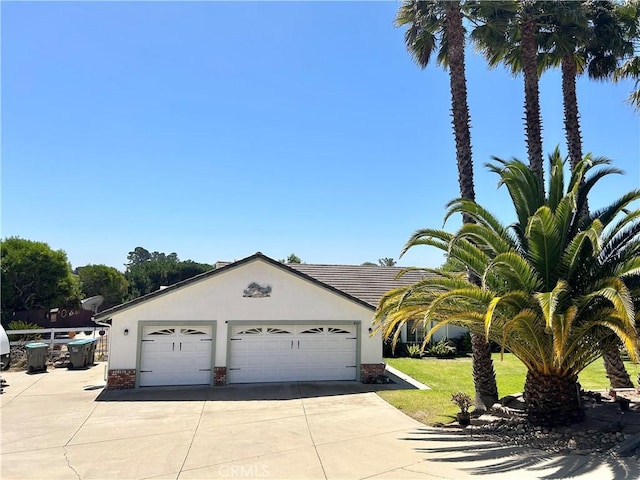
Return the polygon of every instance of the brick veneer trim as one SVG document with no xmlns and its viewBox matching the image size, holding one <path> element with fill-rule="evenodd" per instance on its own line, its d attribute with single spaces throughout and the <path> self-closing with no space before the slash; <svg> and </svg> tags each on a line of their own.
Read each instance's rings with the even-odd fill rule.
<svg viewBox="0 0 640 480">
<path fill-rule="evenodd" d="M 226 385 L 226 367 L 215 367 L 214 370 L 214 382 L 215 386 L 222 386 Z"/>
<path fill-rule="evenodd" d="M 128 389 L 135 388 L 136 374 L 136 369 L 122 369 L 120 370 L 109 370 L 108 372 L 107 389 Z"/>
<path fill-rule="evenodd" d="M 369 377 L 377 377 L 384 374 L 385 370 L 385 363 L 377 363 L 375 364 L 361 364 L 361 378 L 360 376 L 362 382 L 367 382 Z"/>
</svg>

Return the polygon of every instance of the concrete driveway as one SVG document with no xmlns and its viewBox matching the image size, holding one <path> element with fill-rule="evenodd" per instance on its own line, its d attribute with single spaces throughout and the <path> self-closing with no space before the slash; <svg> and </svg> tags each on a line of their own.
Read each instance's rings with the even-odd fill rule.
<svg viewBox="0 0 640 480">
<path fill-rule="evenodd" d="M 464 432 L 443 433 L 414 421 L 386 403 L 367 386 L 351 382 L 333 382 L 230 386 L 213 388 L 159 388 L 124 391 L 102 392 L 104 365 L 100 364 L 86 370 L 69 371 L 62 369 L 34 375 L 18 372 L 2 373 L 9 385 L 1 396 L 1 479 L 122 479 L 269 478 L 355 479 L 472 478 L 484 474 L 486 478 L 567 478 L 638 478 L 639 469 L 619 464 L 598 464 L 585 457 L 585 461 L 571 457 L 554 459 L 544 454 L 516 451 L 509 446 L 475 442 Z"/>
</svg>

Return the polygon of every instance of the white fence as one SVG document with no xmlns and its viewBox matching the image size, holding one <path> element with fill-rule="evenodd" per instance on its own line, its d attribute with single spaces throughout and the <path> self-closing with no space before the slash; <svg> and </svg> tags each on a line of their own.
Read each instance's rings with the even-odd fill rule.
<svg viewBox="0 0 640 480">
<path fill-rule="evenodd" d="M 108 333 L 108 327 L 98 326 L 92 326 L 65 328 L 32 329 L 16 330 L 6 330 L 7 335 L 32 335 L 36 334 L 42 336 L 42 339 L 36 341 L 47 343 L 51 346 L 55 344 L 65 344 L 80 338 L 101 338 L 100 331 Z M 23 345 L 32 342 L 36 340 L 19 340 L 17 341 L 10 341 L 10 345 Z M 72 338 L 67 334 L 70 332 L 75 332 L 79 334 Z M 56 338 L 56 333 L 65 333 L 66 335 Z M 84 332 L 90 332 L 88 335 Z"/>
</svg>

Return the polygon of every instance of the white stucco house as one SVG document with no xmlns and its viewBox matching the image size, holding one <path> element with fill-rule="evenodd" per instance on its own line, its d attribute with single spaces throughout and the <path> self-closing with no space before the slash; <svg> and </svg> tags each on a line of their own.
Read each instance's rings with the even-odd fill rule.
<svg viewBox="0 0 640 480">
<path fill-rule="evenodd" d="M 400 269 L 395 267 L 283 264 L 260 253 L 248 257 L 96 314 L 93 321 L 110 324 L 107 389 L 169 385 L 221 385 L 237 383 L 336 380 L 362 380 L 384 373 L 381 337 L 371 335 L 371 323 L 378 300 L 389 289 L 414 282 L 422 276 L 418 272 L 395 279 Z"/>
</svg>

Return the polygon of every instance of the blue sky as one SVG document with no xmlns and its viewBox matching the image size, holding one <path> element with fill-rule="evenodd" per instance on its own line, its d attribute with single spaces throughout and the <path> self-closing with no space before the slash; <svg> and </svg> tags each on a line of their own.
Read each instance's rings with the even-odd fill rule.
<svg viewBox="0 0 640 480">
<path fill-rule="evenodd" d="M 402 29 L 392 27 L 398 2 L 256 2 L 160 2 L 41 2 L 19 3 L 1 2 L 2 237 L 16 236 L 46 242 L 53 248 L 65 250 L 73 267 L 102 263 L 122 269 L 128 252 L 139 246 L 202 262 L 239 259 L 259 251 L 278 259 L 294 252 L 306 262 L 358 264 L 398 255 L 411 233 L 419 228 L 441 226 L 446 203 L 458 194 L 447 72 L 433 65 L 420 71 L 405 51 Z M 482 166 L 493 156 L 525 158 L 522 81 L 500 69 L 488 70 L 480 56 L 466 58 L 477 199 L 508 222 L 512 219 L 504 189 L 496 189 L 496 178 Z M 604 180 L 593 201 L 594 207 L 606 205 L 623 192 L 640 187 L 640 117 L 623 102 L 633 86 L 630 82 L 614 85 L 581 79 L 577 83 L 585 151 L 612 158 L 628 174 Z M 545 153 L 559 144 L 565 154 L 559 72 L 548 72 L 540 81 Z M 398 265 L 438 266 L 442 261 L 439 252 L 424 247 L 408 252 Z"/>
</svg>

